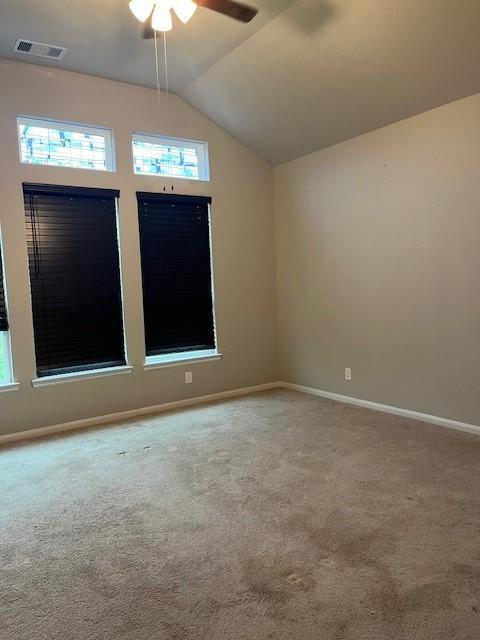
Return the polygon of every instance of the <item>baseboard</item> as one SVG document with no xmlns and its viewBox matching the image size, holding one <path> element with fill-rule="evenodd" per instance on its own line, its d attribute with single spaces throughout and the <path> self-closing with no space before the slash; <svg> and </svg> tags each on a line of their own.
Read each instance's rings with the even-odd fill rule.
<svg viewBox="0 0 480 640">
<path fill-rule="evenodd" d="M 462 422 L 362 399 L 334 393 L 306 386 L 281 381 L 240 388 L 146 407 L 48 426 L 10 434 L 0 435 L 0 446 L 26 440 L 38 438 L 115 422 L 145 415 L 159 413 L 243 395 L 259 392 L 276 388 L 284 388 L 344 403 L 371 409 L 377 411 L 400 416 L 427 423 L 478 435 L 480 435 L 480 426 Z"/>
<path fill-rule="evenodd" d="M 202 396 L 198 396 L 176 401 L 95 417 L 45 427 L 35 428 L 29 430 L 0 436 L 0 445 L 13 443 L 25 440 L 48 436 L 56 434 L 115 422 L 140 416 L 164 412 L 194 405 L 201 404 L 223 399 L 250 394 L 279 387 L 279 382 L 273 382 L 253 386 L 234 389 Z"/>
<path fill-rule="evenodd" d="M 295 384 L 286 382 L 279 382 L 278 386 L 284 388 L 301 392 L 344 403 L 359 406 L 386 413 L 400 416 L 435 425 L 470 433 L 480 435 L 480 426 L 431 415 L 411 410 L 378 403 L 371 401 L 343 395 L 305 386 Z"/>
</svg>

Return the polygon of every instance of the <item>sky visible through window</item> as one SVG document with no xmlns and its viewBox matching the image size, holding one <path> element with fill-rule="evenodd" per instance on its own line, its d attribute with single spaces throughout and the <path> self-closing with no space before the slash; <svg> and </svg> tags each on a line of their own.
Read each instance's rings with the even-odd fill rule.
<svg viewBox="0 0 480 640">
<path fill-rule="evenodd" d="M 133 139 L 134 173 L 144 175 L 159 175 L 173 177 L 194 179 L 199 180 L 199 162 L 197 150 L 194 148 L 156 144 Z"/>
<path fill-rule="evenodd" d="M 19 124 L 21 155 L 22 162 L 32 164 L 100 170 L 107 170 L 106 157 L 106 141 L 104 136 L 55 128 L 47 126 L 34 126 Z"/>
<path fill-rule="evenodd" d="M 2 334 L 0 333 L 0 382 L 5 381 L 7 375 L 7 371 L 6 356 L 4 352 L 4 345 L 5 341 L 1 339 L 2 338 Z"/>
</svg>

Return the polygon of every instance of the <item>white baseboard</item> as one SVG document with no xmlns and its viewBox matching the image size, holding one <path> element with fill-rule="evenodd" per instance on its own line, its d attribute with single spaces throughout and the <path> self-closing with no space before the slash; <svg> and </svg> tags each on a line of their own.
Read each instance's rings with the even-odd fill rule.
<svg viewBox="0 0 480 640">
<path fill-rule="evenodd" d="M 309 387 L 281 381 L 263 384 L 235 389 L 141 408 L 44 427 L 32 429 L 12 434 L 0 435 L 0 445 L 12 443 L 56 434 L 120 421 L 140 416 L 164 412 L 214 401 L 259 392 L 276 388 L 284 388 L 340 402 L 412 419 L 473 434 L 480 435 L 480 426 L 413 411 L 358 398 L 347 396 Z"/>
<path fill-rule="evenodd" d="M 193 397 L 181 400 L 116 413 L 58 424 L 0 436 L 0 445 L 26 440 L 99 425 L 106 424 L 140 416 L 164 412 L 185 407 L 258 392 L 279 387 L 279 382 L 269 383 L 235 389 L 202 396 Z"/>
<path fill-rule="evenodd" d="M 480 435 L 480 426 L 422 413 L 415 411 L 378 403 L 371 401 L 329 392 L 318 389 L 286 382 L 279 382 L 278 386 L 284 388 L 301 392 L 344 403 L 363 407 L 382 412 L 400 416 L 436 425 L 470 433 Z"/>
</svg>

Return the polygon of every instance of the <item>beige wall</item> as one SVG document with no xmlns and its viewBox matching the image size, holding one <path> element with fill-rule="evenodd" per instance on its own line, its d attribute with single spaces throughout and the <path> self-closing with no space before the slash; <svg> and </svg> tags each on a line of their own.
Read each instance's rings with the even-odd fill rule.
<svg viewBox="0 0 480 640">
<path fill-rule="evenodd" d="M 155 92 L 136 86 L 19 63 L 0 61 L 0 222 L 4 245 L 15 375 L 20 391 L 0 393 L 0 435 L 23 430 L 281 379 L 308 386 L 473 423 L 480 424 L 480 297 L 479 293 L 480 255 L 480 95 L 465 99 L 275 168 L 274 172 L 278 302 L 275 287 L 272 168 L 175 95 L 170 97 L 170 119 L 166 122 L 164 105 L 159 113 Z M 135 367 L 132 375 L 72 382 L 34 389 L 35 365 L 21 182 L 25 181 L 120 188 L 121 252 L 129 362 Z M 225 357 L 221 361 L 170 367 L 145 372 L 140 269 L 135 191 L 161 191 L 165 183 L 160 179 L 132 175 L 130 133 L 136 130 L 203 139 L 210 143 L 211 183 L 175 181 L 175 192 L 213 196 L 213 242 L 219 347 Z M 19 164 L 15 120 L 17 114 L 38 115 L 114 128 L 118 167 L 115 174 L 29 166 Z M 184 370 L 193 370 L 194 384 L 185 386 Z M 344 367 L 352 367 L 353 381 L 344 381 Z M 277 368 L 277 322 L 279 331 L 279 372 Z"/>
<path fill-rule="evenodd" d="M 0 220 L 4 246 L 15 376 L 20 383 L 20 391 L 0 393 L 0 434 L 38 427 L 271 381 L 276 378 L 276 337 L 272 192 L 272 170 L 268 165 L 205 117 L 175 96 L 170 96 L 170 120 L 166 123 L 164 105 L 160 113 L 155 92 L 149 89 L 87 76 L 19 63 L 0 61 Z M 36 377 L 22 193 L 22 181 L 121 189 L 120 218 L 121 253 L 129 363 L 135 366 L 133 375 L 87 380 L 33 389 L 30 381 Z M 176 193 L 212 195 L 213 247 L 219 348 L 225 357 L 219 361 L 143 371 L 144 347 L 138 232 L 135 191 L 161 191 L 164 185 L 162 178 L 133 176 L 129 134 L 135 130 L 208 140 L 210 150 L 211 182 L 202 184 L 183 180 L 174 181 Z M 117 172 L 113 174 L 87 171 L 19 165 L 16 120 L 17 113 L 69 120 L 109 127 L 114 130 L 117 156 Z M 193 370 L 193 384 L 185 386 L 184 370 Z"/>
<path fill-rule="evenodd" d="M 280 378 L 287 381 L 480 425 L 480 95 L 459 101 L 280 166 L 274 172 L 276 215 Z M 352 367 L 353 381 L 344 381 L 344 367 Z"/>
</svg>

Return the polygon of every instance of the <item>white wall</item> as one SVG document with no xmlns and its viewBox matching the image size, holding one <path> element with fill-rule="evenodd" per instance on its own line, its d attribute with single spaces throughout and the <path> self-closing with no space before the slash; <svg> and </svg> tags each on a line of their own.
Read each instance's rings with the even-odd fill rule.
<svg viewBox="0 0 480 640">
<path fill-rule="evenodd" d="M 177 97 L 170 96 L 170 115 L 167 120 L 164 103 L 159 111 L 156 93 L 150 89 L 54 69 L 0 60 L 0 191 L 1 195 L 0 222 L 3 238 L 15 378 L 20 384 L 19 391 L 0 393 L 0 435 L 23 430 L 271 381 L 276 378 L 276 332 L 272 195 L 272 170 L 267 164 L 209 120 Z M 120 189 L 120 239 L 129 363 L 135 366 L 133 375 L 80 381 L 34 389 L 30 383 L 36 377 L 22 189 L 23 181 Z M 175 180 L 175 193 L 212 195 L 213 252 L 219 348 L 225 357 L 220 361 L 143 371 L 144 345 L 136 191 L 161 191 L 165 183 L 158 177 L 133 176 L 130 135 L 133 130 L 207 140 L 210 148 L 211 183 Z M 112 128 L 115 133 L 117 172 L 111 173 L 20 165 L 16 127 L 16 114 L 38 116 L 75 121 Z M 193 385 L 185 385 L 183 372 L 193 370 Z"/>
<path fill-rule="evenodd" d="M 285 164 L 274 170 L 276 221 L 280 377 L 285 381 L 480 425 L 480 95 L 475 95 Z M 344 367 L 352 367 L 352 382 L 344 380 Z"/>
</svg>

